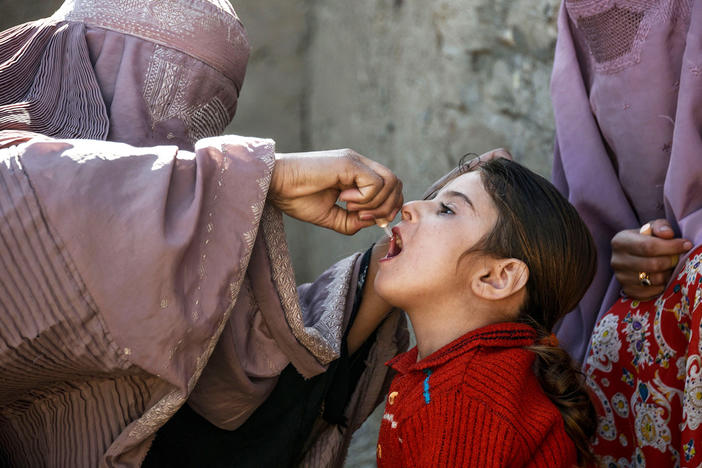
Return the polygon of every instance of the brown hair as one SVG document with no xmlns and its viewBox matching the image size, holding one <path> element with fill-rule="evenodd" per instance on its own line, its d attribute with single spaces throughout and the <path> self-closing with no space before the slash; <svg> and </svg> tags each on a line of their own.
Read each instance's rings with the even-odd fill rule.
<svg viewBox="0 0 702 468">
<path fill-rule="evenodd" d="M 534 371 L 545 393 L 561 412 L 567 433 L 577 447 L 579 464 L 592 461 L 589 445 L 596 429 L 596 412 L 585 387 L 583 375 L 568 353 L 560 347 L 544 343 L 557 322 L 577 305 L 591 283 L 596 267 L 596 250 L 589 231 L 575 209 L 556 189 L 550 182 L 517 163 L 500 157 L 483 163 L 474 160 L 467 164 L 462 163 L 455 176 L 471 170 L 479 170 L 485 190 L 489 193 L 498 211 L 498 219 L 493 230 L 471 250 L 500 258 L 516 258 L 528 265 L 529 277 L 526 286 L 526 296 L 517 321 L 529 324 L 537 331 L 540 339 L 529 349 L 535 353 Z"/>
</svg>

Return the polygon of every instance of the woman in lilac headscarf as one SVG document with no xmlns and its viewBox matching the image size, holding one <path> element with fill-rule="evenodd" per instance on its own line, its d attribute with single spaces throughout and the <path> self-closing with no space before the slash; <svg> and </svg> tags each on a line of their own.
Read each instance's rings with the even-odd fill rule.
<svg viewBox="0 0 702 468">
<path fill-rule="evenodd" d="M 565 0 L 561 9 L 552 85 L 557 140 L 553 179 L 587 221 L 598 247 L 599 263 L 596 279 L 576 310 L 563 321 L 558 334 L 561 342 L 584 366 L 600 417 L 594 449 L 604 466 L 698 466 L 702 460 L 702 349 L 700 345 L 702 257 L 702 111 L 702 1 L 587 1 Z"/>
<path fill-rule="evenodd" d="M 219 135 L 234 114 L 249 51 L 243 28 L 227 0 L 70 0 L 53 17 L 21 25 L 0 34 L 0 400 L 0 463 L 11 466 L 135 466 L 142 463 L 158 430 L 181 409 L 200 424 L 235 434 L 268 398 L 280 394 L 278 383 L 296 385 L 299 433 L 279 442 L 275 424 L 263 427 L 271 443 L 299 443 L 289 458 L 317 466 L 340 465 L 351 435 L 382 398 L 388 375 L 383 363 L 407 345 L 403 317 L 376 301 L 362 280 L 374 270 L 370 252 L 341 260 L 312 284 L 296 289 L 279 211 L 347 234 L 374 223 L 376 217 L 392 217 L 402 203 L 401 184 L 386 168 L 348 150 L 297 155 L 275 153 L 272 140 Z M 340 389 L 341 399 L 325 399 L 331 389 Z M 250 451 L 266 446 L 243 439 Z M 337 199 L 347 201 L 347 210 L 335 205 Z M 358 351 L 351 365 L 346 354 Z"/>
</svg>

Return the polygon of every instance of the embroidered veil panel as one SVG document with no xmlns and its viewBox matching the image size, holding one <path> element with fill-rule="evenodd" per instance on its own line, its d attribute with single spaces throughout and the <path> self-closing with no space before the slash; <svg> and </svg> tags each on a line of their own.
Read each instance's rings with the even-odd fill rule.
<svg viewBox="0 0 702 468">
<path fill-rule="evenodd" d="M 95 26 L 131 35 L 181 51 L 207 64 L 222 73 L 235 84 L 238 92 L 242 84 L 249 52 L 249 47 L 244 28 L 229 1 L 218 0 L 68 0 L 51 18 L 55 20 L 78 21 L 91 26 Z"/>
<path fill-rule="evenodd" d="M 642 48 L 652 27 L 663 22 L 685 22 L 689 20 L 693 0 L 565 0 L 565 6 L 572 22 L 586 43 L 596 71 L 602 73 L 615 73 L 639 62 Z"/>
<path fill-rule="evenodd" d="M 224 0 L 69 0 L 52 16 L 51 21 L 81 22 L 86 25 L 136 37 L 156 44 L 143 75 L 143 95 L 150 118 L 151 131 L 160 138 L 186 148 L 199 139 L 220 135 L 234 115 L 238 95 L 243 83 L 249 51 L 249 47 L 243 27 L 230 3 Z M 131 128 L 131 124 L 111 131 L 112 138 L 119 134 L 121 139 L 134 143 L 124 129 Z M 112 115 L 111 125 L 118 125 Z M 182 127 L 172 119 L 181 120 Z M 121 108 L 116 115 L 125 113 Z"/>
<path fill-rule="evenodd" d="M 193 108 L 192 112 L 188 113 L 191 117 L 188 123 L 188 132 L 192 141 L 196 141 L 203 138 L 221 134 L 224 130 L 230 121 L 231 117 L 224 104 L 218 97 L 214 97 L 211 101 Z"/>
<path fill-rule="evenodd" d="M 213 86 L 211 92 L 195 96 L 193 92 L 200 81 L 217 82 L 217 73 L 204 71 L 209 77 L 201 77 L 203 70 L 195 71 L 189 58 L 175 50 L 157 45 L 150 59 L 144 81 L 143 96 L 150 116 L 152 129 L 161 122 L 173 119 L 181 120 L 186 129 L 187 137 L 192 144 L 199 139 L 221 135 L 233 116 L 236 100 L 233 89 L 228 93 L 229 84 L 220 80 L 219 86 Z M 222 101 L 228 97 L 234 102 L 227 105 Z M 226 95 L 221 94 L 222 89 Z"/>
</svg>

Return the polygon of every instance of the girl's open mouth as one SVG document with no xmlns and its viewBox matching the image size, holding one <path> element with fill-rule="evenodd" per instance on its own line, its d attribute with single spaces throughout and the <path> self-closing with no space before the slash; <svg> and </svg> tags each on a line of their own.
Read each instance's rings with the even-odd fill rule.
<svg viewBox="0 0 702 468">
<path fill-rule="evenodd" d="M 393 235 L 390 239 L 390 244 L 386 256 L 379 261 L 389 260 L 400 254 L 402 250 L 402 241 L 399 230 L 396 226 L 392 229 Z"/>
</svg>

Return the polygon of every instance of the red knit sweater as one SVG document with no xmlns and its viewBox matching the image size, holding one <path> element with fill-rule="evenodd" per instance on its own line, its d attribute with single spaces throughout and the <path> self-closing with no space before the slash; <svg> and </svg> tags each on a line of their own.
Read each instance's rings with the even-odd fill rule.
<svg viewBox="0 0 702 468">
<path fill-rule="evenodd" d="M 535 333 L 529 326 L 513 323 L 502 323 L 492 325 L 470 332 L 417 363 L 417 347 L 387 362 L 398 372 L 391 385 L 381 426 L 377 454 L 378 467 L 499 467 L 503 466 L 554 467 L 572 467 L 577 462 L 575 445 L 565 432 L 563 419 L 555 406 L 545 395 L 532 370 L 534 354 L 522 348 L 534 343 Z"/>
</svg>

